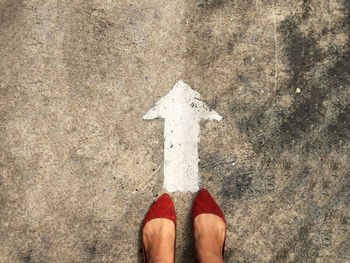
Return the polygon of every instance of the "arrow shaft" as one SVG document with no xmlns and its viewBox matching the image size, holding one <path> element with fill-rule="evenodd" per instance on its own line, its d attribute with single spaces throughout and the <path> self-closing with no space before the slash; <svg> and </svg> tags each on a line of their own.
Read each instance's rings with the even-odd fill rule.
<svg viewBox="0 0 350 263">
<path fill-rule="evenodd" d="M 177 191 L 188 192 L 194 192 L 198 190 L 199 186 L 199 173 L 198 165 L 199 159 L 198 152 L 198 148 L 200 137 L 200 128 L 199 123 L 201 119 L 215 120 L 219 121 L 223 118 L 214 111 L 209 108 L 204 102 L 200 100 L 200 94 L 180 79 L 169 92 L 163 97 L 157 101 L 155 106 L 150 109 L 142 118 L 149 119 L 161 118 L 165 119 L 164 134 L 164 188 L 170 192 Z"/>
<path fill-rule="evenodd" d="M 169 192 L 178 191 L 197 191 L 199 182 L 198 167 L 199 158 L 198 155 L 198 150 L 200 130 L 199 120 L 195 120 L 185 116 L 180 117 L 182 118 L 165 120 L 164 133 L 164 186 Z"/>
</svg>

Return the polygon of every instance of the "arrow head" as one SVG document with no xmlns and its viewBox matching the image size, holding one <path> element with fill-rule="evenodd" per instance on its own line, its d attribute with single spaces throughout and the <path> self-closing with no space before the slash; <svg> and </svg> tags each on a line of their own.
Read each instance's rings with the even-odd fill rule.
<svg viewBox="0 0 350 263">
<path fill-rule="evenodd" d="M 205 103 L 200 100 L 200 94 L 192 89 L 189 85 L 185 83 L 180 79 L 174 86 L 166 95 L 156 102 L 155 106 L 150 109 L 143 117 L 143 119 L 168 118 L 172 118 L 176 119 L 180 118 L 184 118 L 184 116 L 192 116 L 193 119 L 197 120 L 204 119 L 215 120 L 219 121 L 223 118 L 213 110 L 210 109 Z"/>
</svg>

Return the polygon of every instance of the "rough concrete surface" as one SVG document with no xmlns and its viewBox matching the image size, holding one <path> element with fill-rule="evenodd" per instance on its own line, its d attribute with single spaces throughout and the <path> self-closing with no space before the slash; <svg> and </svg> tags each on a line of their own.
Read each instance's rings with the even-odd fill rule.
<svg viewBox="0 0 350 263">
<path fill-rule="evenodd" d="M 141 262 L 140 228 L 143 218 L 152 202 L 163 192 L 163 120 L 143 120 L 142 116 L 181 79 L 201 94 L 201 98 L 224 119 L 219 122 L 201 121 L 200 164 L 201 186 L 208 189 L 220 205 L 227 218 L 226 262 L 306 262 L 327 263 L 350 262 L 350 26 L 350 0 L 143 0 L 75 0 L 0 0 L 0 262 Z M 178 218 L 177 241 L 177 262 L 194 262 L 190 213 L 194 193 L 172 192 Z"/>
</svg>

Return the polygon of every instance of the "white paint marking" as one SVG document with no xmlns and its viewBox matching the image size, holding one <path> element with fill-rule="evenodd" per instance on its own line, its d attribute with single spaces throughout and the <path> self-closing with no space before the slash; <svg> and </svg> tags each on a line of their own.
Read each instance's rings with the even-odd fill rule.
<svg viewBox="0 0 350 263">
<path fill-rule="evenodd" d="M 198 153 L 198 146 L 200 138 L 200 127 L 199 123 L 201 119 L 215 120 L 220 121 L 222 117 L 200 100 L 200 95 L 180 79 L 168 93 L 157 102 L 154 107 L 149 110 L 142 118 L 148 120 L 158 118 L 165 118 L 164 129 L 164 188 L 169 192 L 179 191 L 186 192 L 194 192 L 199 190 L 199 173 L 198 164 L 199 160 Z"/>
</svg>

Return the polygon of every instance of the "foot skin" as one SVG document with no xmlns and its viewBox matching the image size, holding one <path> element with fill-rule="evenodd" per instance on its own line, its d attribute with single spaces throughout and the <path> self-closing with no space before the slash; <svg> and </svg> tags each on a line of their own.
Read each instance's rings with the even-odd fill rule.
<svg viewBox="0 0 350 263">
<path fill-rule="evenodd" d="M 222 253 L 223 245 L 225 238 L 225 224 L 221 218 L 215 215 L 211 214 L 199 214 L 194 220 L 194 231 L 195 247 L 197 258 L 200 263 L 223 263 Z"/>
<path fill-rule="evenodd" d="M 145 249 L 146 253 L 147 263 L 174 263 L 175 230 L 175 224 L 171 220 L 163 218 L 158 218 L 150 220 L 144 227 L 143 230 L 143 242 Z"/>
</svg>

